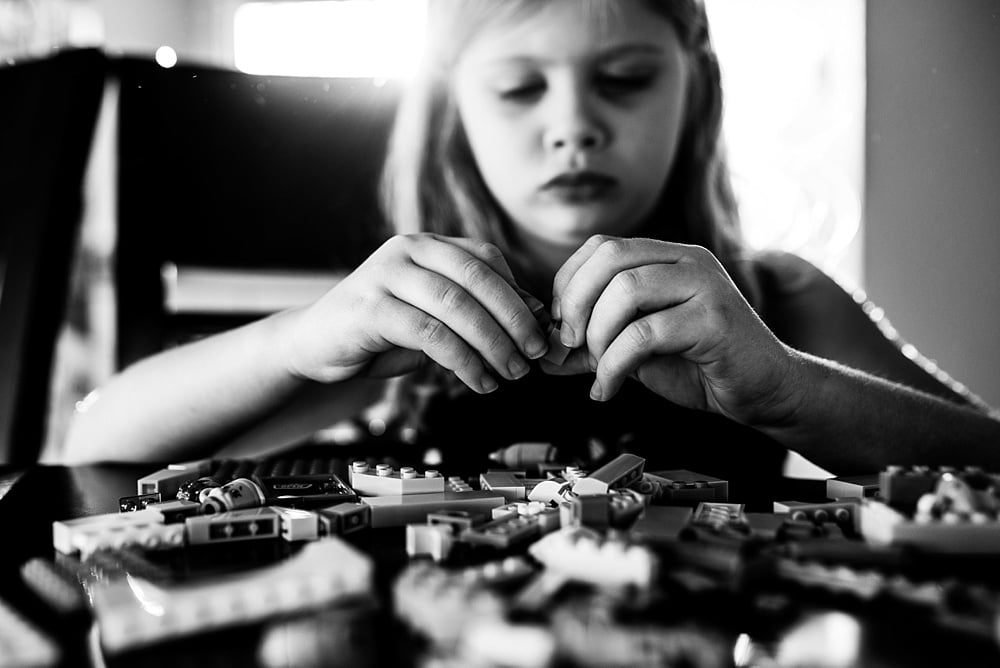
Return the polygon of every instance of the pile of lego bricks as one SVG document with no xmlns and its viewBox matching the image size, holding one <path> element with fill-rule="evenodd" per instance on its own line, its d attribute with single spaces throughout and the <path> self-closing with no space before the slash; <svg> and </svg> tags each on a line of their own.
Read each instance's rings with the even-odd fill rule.
<svg viewBox="0 0 1000 668">
<path fill-rule="evenodd" d="M 136 495 L 119 499 L 120 513 L 54 522 L 53 539 L 57 561 L 36 560 L 23 571 L 31 581 L 62 582 L 86 592 L 85 605 L 97 621 L 103 651 L 111 656 L 230 626 L 323 611 L 375 597 L 374 563 L 359 537 L 381 532 L 397 543 L 406 560 L 392 575 L 389 610 L 426 661 L 455 665 L 625 665 L 655 664 L 730 665 L 736 645 L 759 659 L 776 660 L 781 644 L 774 628 L 786 627 L 791 608 L 834 606 L 870 619 L 880 611 L 905 612 L 926 627 L 926 637 L 955 633 L 989 659 L 996 658 L 1000 583 L 990 562 L 1000 551 L 996 476 L 974 469 L 890 467 L 877 475 L 827 480 L 827 501 L 775 501 L 773 513 L 753 513 L 728 498 L 727 482 L 686 470 L 645 472 L 643 459 L 625 452 L 588 471 L 573 463 L 516 458 L 522 469 L 496 468 L 467 479 L 377 460 L 301 459 L 268 461 L 232 460 L 179 463 L 138 479 Z M 178 579 L 158 556 L 222 545 L 254 543 L 293 545 L 278 562 L 208 579 Z M 136 579 L 154 583 L 156 615 L 133 590 Z"/>
</svg>

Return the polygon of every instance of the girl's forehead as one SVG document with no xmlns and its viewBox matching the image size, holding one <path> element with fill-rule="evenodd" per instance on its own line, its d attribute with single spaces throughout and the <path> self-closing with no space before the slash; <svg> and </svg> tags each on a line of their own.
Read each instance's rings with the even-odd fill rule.
<svg viewBox="0 0 1000 668">
<path fill-rule="evenodd" d="M 673 51 L 679 44 L 670 21 L 649 8 L 644 0 L 534 0 L 528 3 L 521 3 L 521 11 L 505 13 L 483 22 L 466 46 L 461 59 L 485 63 L 523 58 L 546 60 L 585 57 L 627 47 L 640 47 L 646 50 Z"/>
</svg>

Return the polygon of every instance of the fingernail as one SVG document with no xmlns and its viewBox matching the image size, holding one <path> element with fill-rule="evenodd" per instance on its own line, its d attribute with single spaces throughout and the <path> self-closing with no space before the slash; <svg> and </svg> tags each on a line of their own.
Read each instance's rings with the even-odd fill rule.
<svg viewBox="0 0 1000 668">
<path fill-rule="evenodd" d="M 537 315 L 541 311 L 544 309 L 544 304 L 539 300 L 530 295 L 525 295 L 523 300 L 528 307 L 531 311 L 533 315 Z"/>
<path fill-rule="evenodd" d="M 588 361 L 589 367 L 591 371 L 597 371 L 598 362 L 595 356 L 589 354 Z"/>
<path fill-rule="evenodd" d="M 482 393 L 490 393 L 494 391 L 498 388 L 498 383 L 493 377 L 488 375 L 485 375 L 481 378 L 480 383 Z"/>
<path fill-rule="evenodd" d="M 572 328 L 565 322 L 561 324 L 560 333 L 560 340 L 563 345 L 568 348 L 575 348 L 575 334 Z"/>
<path fill-rule="evenodd" d="M 590 398 L 596 401 L 603 401 L 603 391 L 599 381 L 595 379 L 595 380 L 590 391 Z"/>
<path fill-rule="evenodd" d="M 544 355 L 547 350 L 547 342 L 536 334 L 531 334 L 525 343 L 524 348 L 525 354 L 531 359 L 536 359 Z"/>
<path fill-rule="evenodd" d="M 523 358 L 519 355 L 514 354 L 508 361 L 507 369 L 510 376 L 514 379 L 519 379 L 528 373 L 529 367 Z"/>
<path fill-rule="evenodd" d="M 554 320 L 561 320 L 561 308 L 559 299 L 555 296 L 552 301 L 551 312 Z"/>
</svg>

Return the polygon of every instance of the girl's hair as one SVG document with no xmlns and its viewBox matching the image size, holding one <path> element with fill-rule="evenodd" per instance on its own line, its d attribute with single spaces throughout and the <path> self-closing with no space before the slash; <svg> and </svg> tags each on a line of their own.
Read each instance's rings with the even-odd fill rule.
<svg viewBox="0 0 1000 668">
<path fill-rule="evenodd" d="M 382 201 L 385 215 L 398 233 L 428 232 L 486 240 L 498 245 L 529 292 L 538 283 L 503 211 L 490 193 L 476 165 L 448 85 L 451 68 L 468 43 L 485 23 L 539 11 L 541 0 L 429 0 L 427 50 L 424 64 L 401 100 L 383 174 Z M 721 133 L 723 104 L 719 65 L 711 42 L 703 0 L 643 0 L 651 9 L 671 22 L 691 63 L 687 106 L 674 162 L 658 204 L 638 235 L 703 246 L 715 254 L 752 305 L 759 306 L 759 290 L 746 262 L 738 228 L 737 209 L 723 155 Z M 583 0 L 591 11 L 614 11 L 605 0 Z"/>
</svg>

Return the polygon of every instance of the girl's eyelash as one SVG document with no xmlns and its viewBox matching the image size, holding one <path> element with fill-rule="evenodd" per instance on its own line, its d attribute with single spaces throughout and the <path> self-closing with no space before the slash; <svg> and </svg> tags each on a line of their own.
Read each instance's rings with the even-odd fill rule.
<svg viewBox="0 0 1000 668">
<path fill-rule="evenodd" d="M 625 95 L 642 90 L 650 86 L 656 77 L 655 73 L 639 73 L 635 74 L 597 74 L 594 78 L 594 84 L 598 91 L 605 94 L 618 95 Z M 546 86 L 545 81 L 537 81 L 509 87 L 498 91 L 498 95 L 502 100 L 516 102 L 528 101 L 544 93 Z"/>
</svg>

